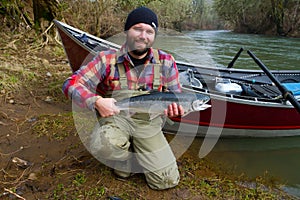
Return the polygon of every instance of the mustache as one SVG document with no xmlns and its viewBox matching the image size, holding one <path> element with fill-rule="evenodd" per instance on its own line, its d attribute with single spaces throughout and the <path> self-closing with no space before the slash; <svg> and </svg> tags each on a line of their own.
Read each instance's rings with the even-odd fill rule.
<svg viewBox="0 0 300 200">
<path fill-rule="evenodd" d="M 149 48 L 144 48 L 146 49 L 138 50 L 132 50 L 131 52 L 136 55 L 139 56 L 143 55 L 144 54 L 149 51 Z"/>
<path fill-rule="evenodd" d="M 142 38 L 140 38 L 134 41 L 140 43 L 148 44 L 148 42 L 146 42 L 146 40 Z"/>
</svg>

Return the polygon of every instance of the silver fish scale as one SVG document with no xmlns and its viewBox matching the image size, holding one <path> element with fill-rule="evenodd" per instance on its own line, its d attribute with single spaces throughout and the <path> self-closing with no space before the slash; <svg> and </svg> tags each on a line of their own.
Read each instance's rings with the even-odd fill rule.
<svg viewBox="0 0 300 200">
<path fill-rule="evenodd" d="M 193 111 L 193 107 L 192 105 L 194 101 L 198 100 L 203 101 L 203 104 L 207 102 L 210 98 L 208 96 L 200 94 L 188 93 L 182 93 L 162 92 L 157 92 L 153 93 L 147 94 L 127 98 L 117 102 L 116 105 L 120 110 L 129 110 L 134 112 L 151 113 L 163 113 L 164 109 L 166 109 L 171 103 L 175 102 L 181 105 L 185 111 L 185 112 L 189 112 Z"/>
</svg>

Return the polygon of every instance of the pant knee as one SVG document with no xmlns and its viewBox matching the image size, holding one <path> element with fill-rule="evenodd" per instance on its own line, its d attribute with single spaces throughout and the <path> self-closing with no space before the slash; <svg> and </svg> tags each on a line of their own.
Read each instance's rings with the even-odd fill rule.
<svg viewBox="0 0 300 200">
<path fill-rule="evenodd" d="M 130 143 L 128 137 L 127 138 L 125 134 L 123 134 L 118 131 L 114 130 L 110 127 L 107 127 L 103 126 L 94 130 L 90 138 L 90 150 L 91 154 L 98 158 L 113 160 L 125 160 L 128 158 L 129 154 L 128 150 L 130 146 Z"/>
<path fill-rule="evenodd" d="M 178 185 L 180 178 L 179 172 L 177 166 L 178 165 L 174 165 L 161 170 L 150 172 L 145 173 L 146 179 L 149 186 L 151 188 L 155 190 L 162 190 L 172 188 Z"/>
</svg>

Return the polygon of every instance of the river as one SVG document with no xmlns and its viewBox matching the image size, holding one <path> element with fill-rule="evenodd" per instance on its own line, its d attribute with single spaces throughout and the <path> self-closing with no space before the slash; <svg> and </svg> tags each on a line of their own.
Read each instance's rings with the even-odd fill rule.
<svg viewBox="0 0 300 200">
<path fill-rule="evenodd" d="M 186 32 L 183 34 L 172 34 L 172 36 L 165 34 L 158 35 L 155 47 L 163 49 L 172 53 L 176 59 L 206 66 L 213 66 L 226 67 L 241 47 L 245 49 L 234 65 L 235 68 L 260 69 L 245 51 L 250 50 L 269 68 L 274 70 L 285 69 L 300 69 L 300 39 L 259 35 L 241 34 L 236 34 L 229 31 L 220 31 L 198 31 Z M 264 176 L 271 177 L 285 185 L 283 189 L 292 194 L 300 198 L 300 137 L 289 137 L 287 138 L 258 139 L 256 138 L 237 138 L 219 139 L 212 151 L 208 154 L 208 158 L 218 163 L 222 163 L 229 170 L 234 171 L 238 175 L 242 173 L 250 177 Z M 189 148 L 197 157 L 203 139 L 198 137 Z"/>
</svg>

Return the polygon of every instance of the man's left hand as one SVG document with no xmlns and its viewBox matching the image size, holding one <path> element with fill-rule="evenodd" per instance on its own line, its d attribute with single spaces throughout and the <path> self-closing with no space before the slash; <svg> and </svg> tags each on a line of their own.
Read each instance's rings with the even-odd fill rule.
<svg viewBox="0 0 300 200">
<path fill-rule="evenodd" d="M 164 112 L 165 114 L 165 115 L 172 118 L 173 117 L 182 116 L 184 114 L 184 110 L 182 106 L 177 104 L 178 103 L 173 103 L 169 105 L 167 110 L 166 108 Z"/>
</svg>

